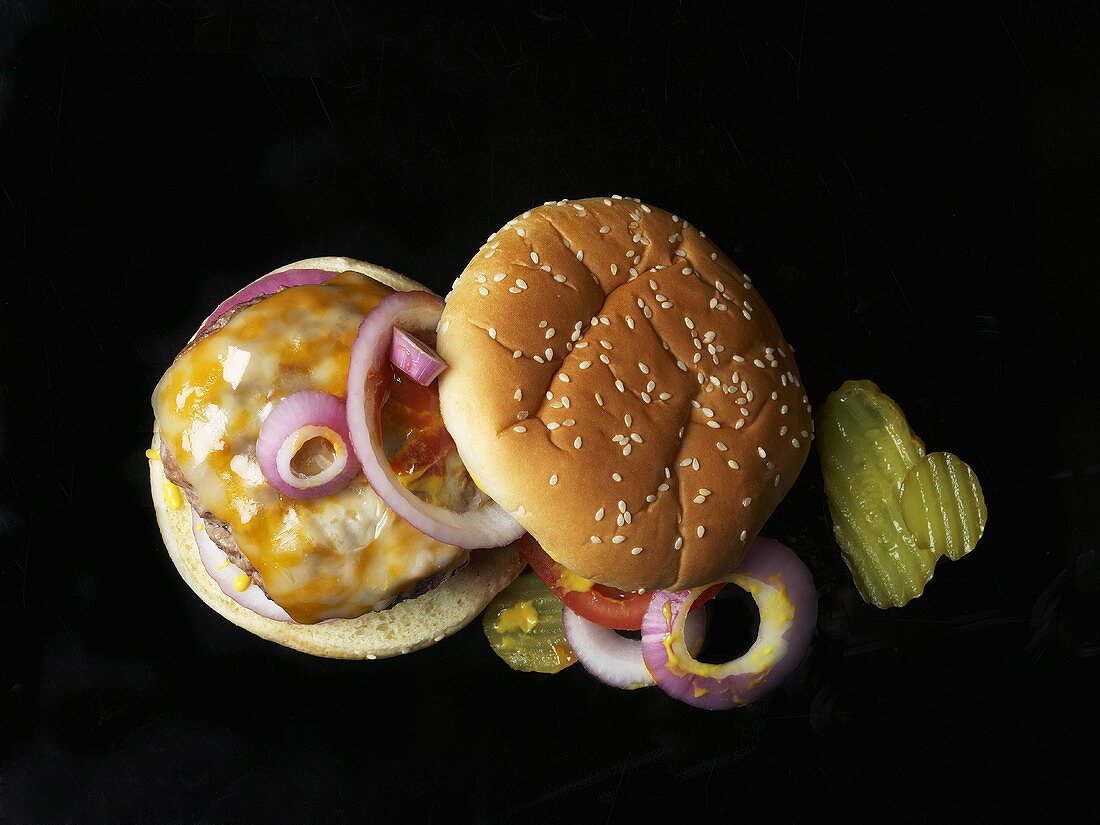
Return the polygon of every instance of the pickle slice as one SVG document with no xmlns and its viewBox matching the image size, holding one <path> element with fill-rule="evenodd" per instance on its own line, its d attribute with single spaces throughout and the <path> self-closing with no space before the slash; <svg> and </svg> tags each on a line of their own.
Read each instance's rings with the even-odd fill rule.
<svg viewBox="0 0 1100 825">
<path fill-rule="evenodd" d="M 566 640 L 562 620 L 562 603 L 532 571 L 522 575 L 495 597 L 483 613 L 482 626 L 494 652 L 514 670 L 545 673 L 556 673 L 575 662 L 576 656 Z"/>
<path fill-rule="evenodd" d="M 818 418 L 817 439 L 827 497 L 835 535 L 862 599 L 878 607 L 901 606 L 921 594 L 933 574 L 936 560 L 943 552 L 956 559 L 973 547 L 963 549 L 967 542 L 948 545 L 947 532 L 953 529 L 961 535 L 964 525 L 969 531 L 969 541 L 975 543 L 985 524 L 985 506 L 972 471 L 966 468 L 967 482 L 959 487 L 959 498 L 951 498 L 959 518 L 953 523 L 947 515 L 935 523 L 922 517 L 932 492 L 941 489 L 924 480 L 934 472 L 959 472 L 966 464 L 926 460 L 924 444 L 912 431 L 899 406 L 870 381 L 847 381 L 827 398 Z M 913 468 L 920 468 L 910 484 L 909 519 L 903 506 L 903 487 Z"/>
<path fill-rule="evenodd" d="M 901 500 L 902 513 L 906 525 L 920 547 L 930 550 L 936 556 L 943 554 L 956 561 L 974 549 L 985 528 L 987 513 L 984 497 L 975 473 L 967 464 L 953 454 L 937 452 L 928 454 L 911 469 L 902 483 Z"/>
</svg>

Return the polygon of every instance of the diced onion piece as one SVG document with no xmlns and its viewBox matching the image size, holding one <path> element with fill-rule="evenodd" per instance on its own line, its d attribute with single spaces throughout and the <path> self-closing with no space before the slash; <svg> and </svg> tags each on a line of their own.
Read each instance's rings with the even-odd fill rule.
<svg viewBox="0 0 1100 825">
<path fill-rule="evenodd" d="M 562 617 L 566 637 L 578 660 L 586 670 L 602 682 L 613 687 L 631 690 L 654 685 L 655 681 L 646 666 L 642 653 L 642 641 L 621 636 L 615 630 L 596 624 L 564 606 Z M 693 654 L 697 653 L 704 639 L 706 623 L 705 610 L 690 611 L 685 627 L 689 646 Z"/>
<path fill-rule="evenodd" d="M 642 652 L 647 667 L 657 683 L 666 693 L 689 704 L 706 709 L 726 709 L 744 705 L 756 700 L 782 683 L 804 659 L 816 624 L 817 614 L 817 595 L 809 570 L 789 548 L 773 540 L 758 538 L 750 546 L 743 563 L 725 580 L 746 590 L 756 602 L 760 616 L 758 636 L 750 649 L 737 659 L 721 664 L 701 663 L 692 656 L 684 641 L 685 621 L 691 604 L 706 588 L 676 592 L 656 591 L 642 626 Z"/>
<path fill-rule="evenodd" d="M 262 424 L 256 447 L 257 460 L 264 477 L 270 485 L 285 495 L 298 499 L 312 499 L 331 495 L 346 486 L 360 471 L 359 461 L 350 448 L 345 401 L 323 392 L 301 391 L 285 398 L 274 407 Z M 332 451 L 332 461 L 313 474 L 303 474 L 294 469 L 292 460 L 313 439 L 323 439 Z"/>
<path fill-rule="evenodd" d="M 249 284 L 220 303 L 216 309 L 204 320 L 197 334 L 200 334 L 217 321 L 221 316 L 234 307 L 262 296 L 273 294 L 284 288 L 296 286 L 318 284 L 323 283 L 339 273 L 333 271 L 314 269 L 289 269 L 268 274 Z"/>
<path fill-rule="evenodd" d="M 487 498 L 469 511 L 457 512 L 427 503 L 403 486 L 392 469 L 383 448 L 380 423 L 382 405 L 391 377 L 389 357 L 393 328 L 398 327 L 415 332 L 433 331 L 437 326 L 443 307 L 442 299 L 423 291 L 393 293 L 383 299 L 368 315 L 361 325 L 351 353 L 348 381 L 347 417 L 352 446 L 368 481 L 387 506 L 417 529 L 441 542 L 469 549 L 501 546 L 517 540 L 525 530 L 498 505 Z"/>
<path fill-rule="evenodd" d="M 394 328 L 389 356 L 391 363 L 422 386 L 428 386 L 445 370 L 447 365 L 435 350 L 405 330 Z"/>
<path fill-rule="evenodd" d="M 293 620 L 285 610 L 269 598 L 260 587 L 253 584 L 249 578 L 211 539 L 202 520 L 192 511 L 192 526 L 201 561 L 208 574 L 213 578 L 223 593 L 235 602 L 259 615 L 276 621 L 293 623 Z"/>
</svg>

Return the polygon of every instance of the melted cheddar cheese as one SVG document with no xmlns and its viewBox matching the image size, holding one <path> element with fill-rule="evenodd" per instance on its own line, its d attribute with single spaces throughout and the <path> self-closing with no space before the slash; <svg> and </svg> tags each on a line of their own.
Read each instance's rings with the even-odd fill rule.
<svg viewBox="0 0 1100 825">
<path fill-rule="evenodd" d="M 350 618 L 387 606 L 396 596 L 424 578 L 451 569 L 465 561 L 468 552 L 427 537 L 389 510 L 360 473 L 341 491 L 320 499 L 298 500 L 284 496 L 266 483 L 257 463 L 255 449 L 260 427 L 275 404 L 300 390 L 314 390 L 345 398 L 351 347 L 363 318 L 391 289 L 355 272 L 345 272 L 320 285 L 298 286 L 270 296 L 231 317 L 224 327 L 202 339 L 176 359 L 155 389 L 153 404 L 161 435 L 198 497 L 217 518 L 227 522 L 241 551 L 260 573 L 269 596 L 298 622 L 310 623 L 333 618 Z"/>
</svg>

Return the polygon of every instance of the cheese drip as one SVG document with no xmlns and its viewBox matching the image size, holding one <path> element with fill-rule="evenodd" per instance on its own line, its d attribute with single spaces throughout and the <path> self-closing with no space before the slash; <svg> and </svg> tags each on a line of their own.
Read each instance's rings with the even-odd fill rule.
<svg viewBox="0 0 1100 825">
<path fill-rule="evenodd" d="M 343 272 L 321 285 L 296 286 L 268 297 L 231 317 L 223 328 L 207 336 L 178 357 L 157 386 L 152 400 L 161 435 L 198 497 L 215 516 L 228 524 L 239 548 L 260 573 L 269 596 L 298 622 L 311 623 L 334 618 L 352 618 L 382 608 L 421 579 L 460 565 L 468 553 L 425 536 L 387 508 L 361 474 L 335 495 L 313 500 L 296 500 L 283 496 L 265 482 L 256 462 L 255 447 L 261 425 L 276 403 L 298 391 L 314 390 L 345 398 L 350 351 L 363 317 L 393 290 L 356 272 Z"/>
</svg>

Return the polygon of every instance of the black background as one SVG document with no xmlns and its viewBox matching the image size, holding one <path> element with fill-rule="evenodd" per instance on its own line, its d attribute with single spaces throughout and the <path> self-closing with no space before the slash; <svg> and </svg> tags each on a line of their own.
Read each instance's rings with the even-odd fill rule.
<svg viewBox="0 0 1100 825">
<path fill-rule="evenodd" d="M 1097 12 L 1087 3 L 835 4 L 521 4 L 189 3 L 0 4 L 0 307 L 0 518 L 3 658 L 0 662 L 0 821 L 636 821 L 645 818 L 811 821 L 842 815 L 921 822 L 970 809 L 1051 816 L 1095 803 L 1100 477 L 1096 367 Z M 576 666 L 555 677 L 512 673 L 490 651 L 476 623 L 449 641 L 394 661 L 338 662 L 314 659 L 253 638 L 204 608 L 176 575 L 159 541 L 145 476 L 152 386 L 201 319 L 222 298 L 269 269 L 304 257 L 334 253 L 382 263 L 444 291 L 487 235 L 517 213 L 549 199 L 627 194 L 687 216 L 751 273 L 794 346 L 814 405 L 846 378 L 872 378 L 900 403 L 929 448 L 959 453 L 981 478 L 992 515 L 977 551 L 940 568 L 921 599 L 886 612 L 861 603 L 831 537 L 815 455 L 765 531 L 792 545 L 812 567 L 821 595 L 819 634 L 808 663 L 779 691 L 740 711 L 708 714 L 671 701 L 656 689 L 626 693 L 603 687 Z"/>
</svg>

